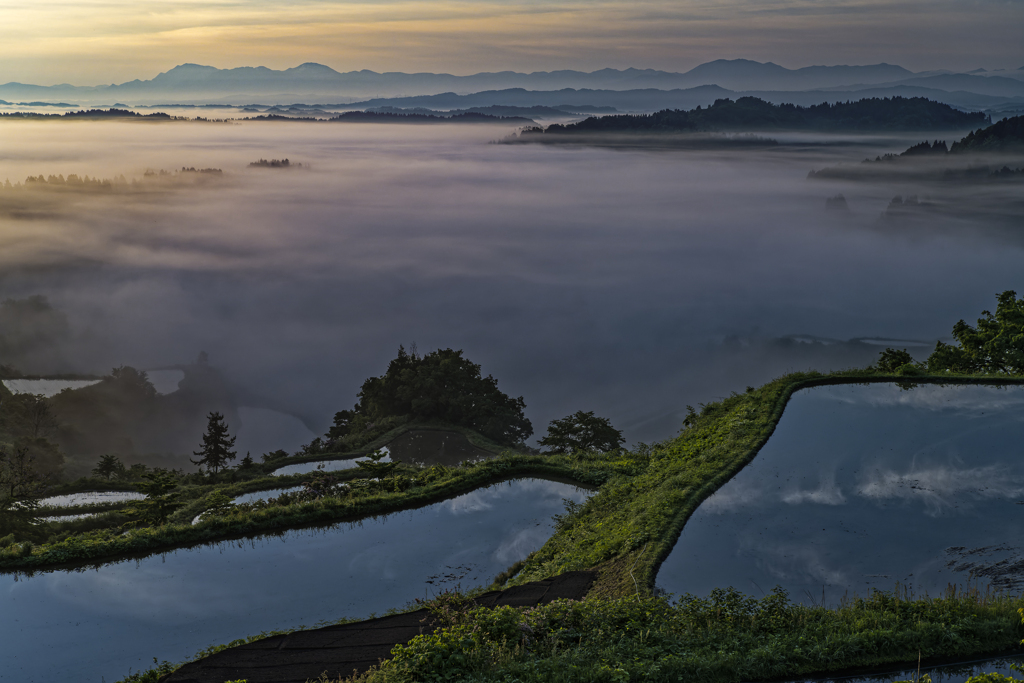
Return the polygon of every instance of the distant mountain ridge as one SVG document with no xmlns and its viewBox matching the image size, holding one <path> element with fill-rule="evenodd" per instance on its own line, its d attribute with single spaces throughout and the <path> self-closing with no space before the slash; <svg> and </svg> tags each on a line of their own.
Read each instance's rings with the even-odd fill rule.
<svg viewBox="0 0 1024 683">
<path fill-rule="evenodd" d="M 458 76 L 449 74 L 358 71 L 340 72 L 312 61 L 282 71 L 260 66 L 223 69 L 191 63 L 179 65 L 150 79 L 98 86 L 43 86 L 15 83 L 0 84 L 0 99 L 9 101 L 74 102 L 87 107 L 129 106 L 216 103 L 235 105 L 258 103 L 273 105 L 326 102 L 348 105 L 447 108 L 483 106 L 607 106 L 626 111 L 649 111 L 709 104 L 719 96 L 753 95 L 777 103 L 814 104 L 867 97 L 922 96 L 958 107 L 999 111 L 1024 107 L 1024 70 L 965 73 L 938 71 L 916 73 L 892 64 L 817 66 L 789 69 L 770 62 L 735 59 L 710 61 L 683 73 L 646 69 L 603 69 L 591 72 L 568 70 L 526 73 L 508 71 Z M 571 94 L 573 99 L 559 99 L 564 94 Z"/>
<path fill-rule="evenodd" d="M 130 100 L 137 104 L 153 104 L 162 101 L 217 101 L 233 104 L 261 101 L 276 104 L 431 95 L 448 92 L 463 95 L 484 91 L 516 89 L 551 91 L 567 89 L 626 90 L 681 90 L 704 86 L 717 86 L 730 91 L 764 91 L 857 90 L 872 87 L 910 85 L 948 91 L 962 91 L 1001 97 L 1024 96 L 1024 75 L 1016 71 L 988 72 L 984 75 L 943 72 L 916 73 L 892 64 L 815 66 L 791 69 L 769 62 L 764 63 L 741 59 L 706 62 L 684 73 L 645 69 L 603 69 L 591 72 L 564 70 L 523 73 L 511 71 L 478 73 L 462 77 L 449 74 L 359 71 L 339 72 L 327 66 L 310 62 L 288 69 L 276 70 L 261 66 L 224 69 L 191 63 L 179 65 L 148 80 L 134 80 L 125 83 L 95 86 L 44 86 L 16 83 L 0 84 L 0 98 L 11 100 L 67 100 L 110 103 Z"/>
</svg>

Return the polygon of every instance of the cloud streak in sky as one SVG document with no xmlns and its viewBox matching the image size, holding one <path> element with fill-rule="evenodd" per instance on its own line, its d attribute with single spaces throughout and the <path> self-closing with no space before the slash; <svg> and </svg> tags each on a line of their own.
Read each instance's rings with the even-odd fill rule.
<svg viewBox="0 0 1024 683">
<path fill-rule="evenodd" d="M 63 82 L 86 85 L 150 78 L 182 62 L 197 62 L 223 68 L 260 65 L 281 69 L 311 60 L 341 70 L 439 71 L 462 74 L 491 70 L 533 70 L 644 67 L 681 71 L 716 58 L 746 58 L 780 63 L 791 68 L 814 64 L 891 62 L 917 70 L 936 68 L 1018 68 L 1024 56 L 1018 33 L 1024 21 L 1024 3 L 904 0 L 891 2 L 774 0 L 756 3 L 729 1 L 556 2 L 413 2 L 406 0 L 371 2 L 266 2 L 259 0 L 208 3 L 185 0 L 141 4 L 124 0 L 70 2 L 54 0 L 5 6 L 0 27 L 0 80 L 47 84 Z"/>
</svg>

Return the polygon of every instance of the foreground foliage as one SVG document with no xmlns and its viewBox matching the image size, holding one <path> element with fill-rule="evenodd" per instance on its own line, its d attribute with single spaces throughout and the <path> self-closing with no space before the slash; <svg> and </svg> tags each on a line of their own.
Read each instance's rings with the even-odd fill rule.
<svg viewBox="0 0 1024 683">
<path fill-rule="evenodd" d="M 985 310 L 974 328 L 961 319 L 952 329 L 957 345 L 951 345 L 938 342 L 935 350 L 927 361 L 927 369 L 932 372 L 993 373 L 1019 375 L 1024 374 L 1024 298 L 1017 299 L 1015 291 L 1007 290 L 997 296 L 997 305 L 995 314 Z"/>
<path fill-rule="evenodd" d="M 793 604 L 779 588 L 759 601 L 734 591 L 717 589 L 704 599 L 686 595 L 674 604 L 665 598 L 588 599 L 582 602 L 562 601 L 527 609 L 505 607 L 488 609 L 441 599 L 434 609 L 445 616 L 442 629 L 393 648 L 393 659 L 358 678 L 365 683 L 403 683 L 409 681 L 693 681 L 729 683 L 835 672 L 852 667 L 882 665 L 922 658 L 966 656 L 980 651 L 1012 647 L 1021 641 L 1020 600 L 965 592 L 936 599 L 909 600 L 899 595 L 878 592 L 832 609 Z"/>
</svg>

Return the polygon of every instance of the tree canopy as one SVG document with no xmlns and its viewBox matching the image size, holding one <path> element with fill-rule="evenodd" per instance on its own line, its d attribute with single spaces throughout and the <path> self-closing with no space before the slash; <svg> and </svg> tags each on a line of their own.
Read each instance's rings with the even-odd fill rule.
<svg viewBox="0 0 1024 683">
<path fill-rule="evenodd" d="M 614 428 L 607 418 L 596 417 L 593 411 L 579 411 L 562 419 L 553 420 L 548 427 L 548 434 L 538 442 L 553 452 L 598 451 L 609 451 L 619 448 L 623 442 L 622 432 Z"/>
<path fill-rule="evenodd" d="M 224 416 L 218 412 L 211 412 L 208 416 L 208 425 L 200 451 L 193 452 L 195 456 L 200 456 L 198 460 L 191 460 L 193 464 L 205 467 L 214 473 L 226 466 L 228 461 L 236 458 L 236 452 L 232 450 L 236 437 L 228 435 L 228 426 L 224 421 Z"/>
<path fill-rule="evenodd" d="M 532 425 L 524 415 L 525 403 L 522 397 L 512 398 L 500 391 L 494 376 L 482 376 L 480 366 L 465 358 L 462 350 L 440 349 L 421 356 L 414 352 L 408 353 L 400 345 L 397 357 L 391 361 L 384 376 L 367 378 L 358 394 L 359 400 L 352 411 L 338 411 L 334 426 L 328 434 L 329 438 L 339 438 L 370 423 L 391 417 L 404 416 L 419 420 L 439 421 L 470 428 L 499 443 L 511 445 L 523 442 L 533 433 Z"/>
<path fill-rule="evenodd" d="M 953 335 L 956 341 L 955 345 L 938 342 L 934 351 L 927 361 L 928 371 L 945 372 L 1024 374 L 1024 298 L 1016 299 L 1016 291 L 1008 290 L 997 295 L 997 305 L 995 314 L 985 310 L 974 327 L 961 320 L 953 327 Z"/>
</svg>

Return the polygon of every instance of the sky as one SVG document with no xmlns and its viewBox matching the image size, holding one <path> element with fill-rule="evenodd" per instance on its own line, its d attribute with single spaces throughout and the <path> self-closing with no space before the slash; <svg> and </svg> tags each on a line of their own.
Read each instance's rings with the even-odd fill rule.
<svg viewBox="0 0 1024 683">
<path fill-rule="evenodd" d="M 366 0 L 350 2 L 323 0 L 1 0 L 0 5 L 0 83 L 97 85 L 149 78 L 186 61 L 224 68 L 261 65 L 280 70 L 313 60 L 341 71 L 355 70 L 444 72 L 463 75 L 485 71 L 623 68 L 630 67 L 685 71 L 708 60 L 741 58 L 774 62 L 790 68 L 812 65 L 895 63 L 916 71 L 935 69 L 1016 68 L 1024 67 L 1024 0 L 605 0 L 476 0 L 468 1 Z"/>
</svg>

